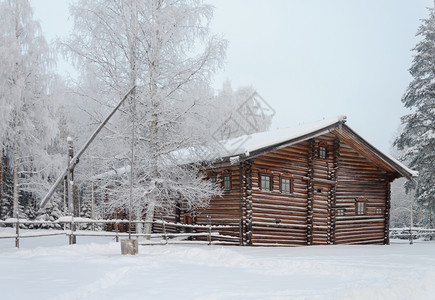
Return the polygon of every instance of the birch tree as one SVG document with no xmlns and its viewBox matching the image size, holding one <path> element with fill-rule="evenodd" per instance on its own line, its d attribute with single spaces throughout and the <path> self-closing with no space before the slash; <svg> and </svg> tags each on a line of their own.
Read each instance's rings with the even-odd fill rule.
<svg viewBox="0 0 435 300">
<path fill-rule="evenodd" d="M 171 153 L 189 146 L 203 143 L 205 138 L 202 132 L 204 117 L 201 113 L 211 100 L 209 82 L 214 71 L 221 65 L 227 42 L 209 32 L 208 25 L 213 13 L 212 7 L 195 0 L 126 0 L 100 0 L 95 1 L 78 1 L 70 8 L 74 21 L 74 33 L 69 40 L 63 43 L 64 50 L 74 58 L 81 70 L 82 78 L 92 78 L 93 84 L 83 93 L 109 106 L 132 86 L 136 86 L 136 90 L 131 96 L 128 104 L 123 108 L 119 117 L 110 124 L 104 134 L 103 142 L 110 142 L 114 157 L 113 170 L 129 170 L 117 176 L 116 188 L 112 189 L 117 199 L 113 207 L 130 207 L 130 199 L 138 214 L 145 211 L 147 224 L 145 232 L 149 233 L 156 208 L 169 209 L 181 201 L 191 209 L 206 205 L 208 200 L 220 192 L 200 175 L 200 165 L 181 166 Z"/>
<path fill-rule="evenodd" d="M 50 79 L 48 75 L 51 61 L 48 45 L 41 33 L 40 24 L 33 19 L 33 13 L 28 0 L 5 1 L 0 2 L 0 117 L 1 142 L 5 152 L 10 158 L 13 174 L 13 216 L 17 217 L 18 211 L 20 189 L 33 193 L 43 190 L 41 186 L 48 182 L 48 178 L 56 171 L 56 159 L 50 158 L 49 149 L 52 140 L 57 134 L 57 127 L 50 100 L 48 96 Z"/>
</svg>

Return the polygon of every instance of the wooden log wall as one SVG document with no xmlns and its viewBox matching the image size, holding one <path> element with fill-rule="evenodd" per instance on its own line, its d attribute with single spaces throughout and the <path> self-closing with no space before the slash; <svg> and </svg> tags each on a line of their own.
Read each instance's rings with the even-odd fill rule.
<svg viewBox="0 0 435 300">
<path fill-rule="evenodd" d="M 389 181 L 387 172 L 380 169 L 359 154 L 345 143 L 340 142 L 339 163 L 337 174 L 338 183 L 336 189 L 336 212 L 342 209 L 343 215 L 336 214 L 335 219 L 335 244 L 383 244 L 388 243 L 388 235 L 386 231 L 388 221 L 389 209 Z M 358 216 L 356 203 L 357 199 L 366 200 L 364 214 Z"/>
<path fill-rule="evenodd" d="M 313 182 L 314 174 L 315 144 L 314 140 L 310 140 L 309 142 L 308 155 L 307 153 L 308 159 L 308 163 L 307 178 L 308 176 L 307 185 L 307 196 L 308 194 L 307 203 L 307 233 L 306 231 L 307 239 L 307 245 L 311 245 L 313 241 L 313 226 L 314 204 L 314 180 Z"/>
<path fill-rule="evenodd" d="M 248 208 L 246 202 L 249 197 L 247 188 L 243 189 L 242 186 L 247 183 L 247 178 L 243 176 L 243 169 L 238 163 L 237 165 L 213 169 L 209 171 L 208 176 L 211 177 L 217 177 L 217 181 L 223 184 L 223 175 L 230 175 L 231 187 L 229 191 L 223 191 L 222 196 L 211 199 L 209 207 L 202 209 L 196 213 L 194 224 L 207 225 L 210 219 L 211 225 L 230 225 L 239 226 L 236 228 L 219 230 L 219 234 L 240 238 L 242 233 L 240 229 L 243 217 L 246 217 Z M 249 240 L 245 234 L 244 240 L 249 242 Z"/>
<path fill-rule="evenodd" d="M 333 244 L 334 239 L 333 224 L 333 203 L 335 200 L 335 191 L 336 179 L 335 177 L 337 164 L 336 157 L 336 138 L 333 134 L 328 134 L 311 140 L 310 156 L 313 157 L 311 169 L 312 168 L 310 180 L 314 183 L 310 186 L 313 194 L 313 217 L 311 245 L 316 245 Z M 320 147 L 324 147 L 324 157 L 321 157 L 320 151 Z"/>
<path fill-rule="evenodd" d="M 256 158 L 252 165 L 252 245 L 278 244 L 299 245 L 350 244 L 381 244 L 388 243 L 389 195 L 389 174 L 372 163 L 331 133 L 308 141 L 267 153 Z M 288 196 L 280 192 L 280 176 L 293 178 L 294 192 Z M 267 175 L 272 177 L 273 186 L 272 191 L 262 191 L 260 185 L 260 175 Z M 357 200 L 363 200 L 365 207 L 364 214 L 357 214 Z M 326 147 L 326 157 L 320 157 L 319 145 Z"/>
<path fill-rule="evenodd" d="M 307 219 L 308 215 L 307 204 L 307 180 L 308 156 L 309 142 L 303 142 L 303 143 L 267 153 L 256 158 L 252 165 L 252 245 L 268 245 L 272 244 L 293 245 L 307 245 Z M 280 178 L 290 178 L 293 182 L 293 191 L 290 195 L 280 192 Z M 272 191 L 264 191 L 260 189 L 260 182 L 259 177 L 263 174 L 272 176 Z"/>
<path fill-rule="evenodd" d="M 170 211 L 165 210 L 158 208 L 156 208 L 154 216 L 154 221 L 161 221 L 162 219 L 166 222 L 175 223 L 185 223 L 180 221 L 182 221 L 183 220 L 184 216 L 184 212 L 180 210 L 181 209 L 177 207 Z M 165 230 L 166 232 L 167 233 L 177 233 L 181 232 L 181 229 L 182 228 L 167 224 L 166 223 L 163 231 L 163 225 L 157 222 L 153 224 L 152 231 L 154 233 L 164 233 Z"/>
<path fill-rule="evenodd" d="M 241 174 L 242 178 L 242 182 L 241 186 L 242 190 L 242 211 L 241 234 L 241 245 L 252 245 L 252 171 L 251 162 L 243 162 L 242 165 Z"/>
</svg>

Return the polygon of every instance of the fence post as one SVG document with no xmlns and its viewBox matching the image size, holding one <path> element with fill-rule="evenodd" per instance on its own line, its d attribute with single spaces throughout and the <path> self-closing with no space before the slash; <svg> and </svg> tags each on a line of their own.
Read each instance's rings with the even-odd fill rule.
<svg viewBox="0 0 435 300">
<path fill-rule="evenodd" d="M 69 223 L 70 224 L 69 229 L 69 245 L 73 244 L 72 243 L 72 230 L 73 232 L 72 218 Z"/>
<path fill-rule="evenodd" d="M 211 245 L 211 236 L 212 230 L 211 223 L 211 219 L 209 215 L 207 215 L 207 219 L 209 230 L 208 241 L 208 245 Z"/>
<path fill-rule="evenodd" d="M 168 243 L 168 241 L 166 231 L 165 222 L 162 215 L 161 216 L 162 224 L 163 234 L 164 234 L 163 236 L 166 243 L 167 245 Z"/>
<path fill-rule="evenodd" d="M 70 234 L 69 242 L 70 246 L 72 244 L 76 244 L 76 238 L 74 234 L 75 228 L 74 217 L 73 215 L 71 216 L 70 229 L 71 233 Z"/>
<path fill-rule="evenodd" d="M 116 236 L 115 238 L 116 242 L 119 242 L 118 229 L 118 219 L 116 219 L 115 224 L 115 228 Z"/>
</svg>

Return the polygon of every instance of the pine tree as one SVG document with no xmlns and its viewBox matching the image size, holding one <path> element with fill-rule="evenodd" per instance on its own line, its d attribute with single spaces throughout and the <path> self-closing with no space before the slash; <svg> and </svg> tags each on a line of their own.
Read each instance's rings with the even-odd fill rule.
<svg viewBox="0 0 435 300">
<path fill-rule="evenodd" d="M 39 211 L 39 216 L 35 219 L 42 221 L 49 221 L 53 222 L 59 219 L 59 217 L 63 216 L 64 215 L 61 208 L 62 208 L 62 202 L 60 198 L 58 197 L 53 196 L 50 201 L 43 209 Z M 59 224 L 43 224 L 42 223 L 41 228 L 46 229 L 61 229 L 61 225 Z"/>
<path fill-rule="evenodd" d="M 2 163 L 3 161 L 2 172 L 2 185 L 1 214 L 0 218 L 4 220 L 12 217 L 13 201 L 13 194 L 12 171 L 9 165 L 8 156 L 3 152 Z"/>
<path fill-rule="evenodd" d="M 92 217 L 92 205 L 90 196 L 87 189 L 85 189 L 82 185 L 80 188 L 80 217 L 91 219 Z M 82 229 L 89 230 L 93 227 L 92 226 L 91 224 L 81 224 L 80 227 Z"/>
<path fill-rule="evenodd" d="M 432 215 L 435 210 L 435 8 L 429 8 L 429 17 L 423 20 L 416 34 L 422 38 L 413 50 L 416 52 L 412 65 L 409 71 L 413 78 L 402 98 L 405 107 L 413 111 L 401 118 L 404 125 L 403 131 L 395 141 L 395 144 L 399 150 L 406 150 L 402 158 L 410 161 L 409 167 L 419 171 L 419 175 L 416 180 L 416 184 L 415 191 L 418 203 Z"/>
</svg>

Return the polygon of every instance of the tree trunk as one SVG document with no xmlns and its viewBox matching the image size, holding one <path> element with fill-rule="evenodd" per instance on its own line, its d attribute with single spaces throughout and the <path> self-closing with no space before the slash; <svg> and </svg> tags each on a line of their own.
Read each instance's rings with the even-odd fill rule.
<svg viewBox="0 0 435 300">
<path fill-rule="evenodd" d="M 3 152 L 1 152 L 0 163 L 0 218 L 4 217 L 3 216 Z"/>
<path fill-rule="evenodd" d="M 157 133 L 158 119 L 157 115 L 158 114 L 154 113 L 152 117 L 153 118 L 152 122 L 151 131 L 151 152 L 153 156 L 151 163 L 151 170 L 152 180 L 156 181 L 158 177 L 157 156 L 157 137 L 158 139 Z M 149 239 L 152 231 L 152 224 L 154 217 L 155 208 L 157 199 L 157 186 L 155 185 L 149 197 L 148 202 L 145 222 L 145 234 L 148 234 L 147 239 Z M 154 112 L 156 113 L 157 106 L 154 102 L 153 105 Z"/>
<path fill-rule="evenodd" d="M 13 216 L 14 218 L 18 218 L 19 200 L 18 179 L 18 146 L 17 139 L 15 136 L 14 141 L 14 149 L 13 154 L 14 152 L 13 163 Z"/>
<path fill-rule="evenodd" d="M 150 235 L 152 232 L 152 223 L 154 218 L 155 204 L 155 200 L 150 199 L 150 201 L 148 204 L 146 213 L 145 224 L 145 234 L 147 234 L 146 239 L 150 240 Z M 154 197 L 149 197 L 152 198 L 156 198 Z"/>
<path fill-rule="evenodd" d="M 155 208 L 158 199 L 157 198 L 158 193 L 157 191 L 158 187 L 156 183 L 159 177 L 158 164 L 157 162 L 159 158 L 158 147 L 158 135 L 159 117 L 158 112 L 161 101 L 158 94 L 158 75 L 159 59 L 161 42 L 159 30 L 159 21 L 158 14 L 161 4 L 159 0 L 155 1 L 153 11 L 153 20 L 156 22 L 155 25 L 157 29 L 153 38 L 154 50 L 152 54 L 152 61 L 150 71 L 150 97 L 152 113 L 151 116 L 151 139 L 150 143 L 151 149 L 151 178 L 154 182 L 153 189 L 150 194 L 147 205 L 145 232 L 147 235 L 151 234 L 152 228 L 152 223 L 154 218 Z M 149 239 L 148 235 L 147 239 Z"/>
</svg>

